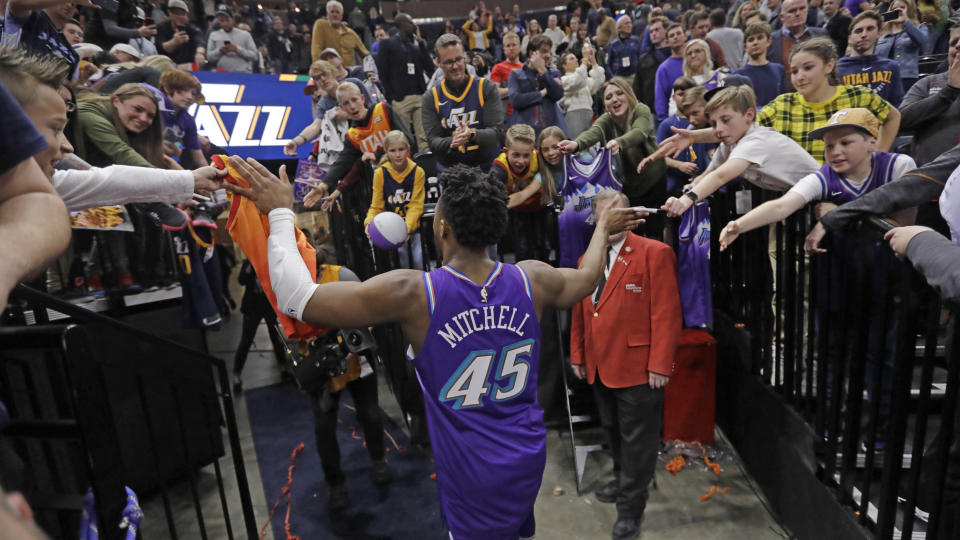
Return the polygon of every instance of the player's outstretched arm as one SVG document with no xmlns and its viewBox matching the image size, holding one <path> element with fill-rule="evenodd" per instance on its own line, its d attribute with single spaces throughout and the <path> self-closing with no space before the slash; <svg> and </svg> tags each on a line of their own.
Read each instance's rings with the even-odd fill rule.
<svg viewBox="0 0 960 540">
<path fill-rule="evenodd" d="M 268 241 L 268 256 L 271 285 L 277 297 L 277 307 L 282 313 L 306 322 L 323 326 L 349 328 L 369 326 L 389 322 L 408 322 L 417 313 L 425 313 L 427 309 L 421 271 L 399 270 L 380 275 L 365 282 L 339 282 L 320 285 L 315 284 L 297 249 L 294 228 L 294 215 L 292 211 L 293 191 L 285 172 L 285 167 L 281 167 L 279 179 L 251 157 L 245 162 L 237 156 L 231 156 L 230 163 L 250 184 L 250 189 L 239 192 L 254 201 L 258 208 L 269 215 L 271 231 Z"/>
<path fill-rule="evenodd" d="M 550 307 L 564 309 L 571 307 L 596 289 L 603 274 L 605 252 L 608 244 L 608 237 L 633 228 L 644 222 L 642 218 L 649 214 L 632 208 L 609 208 L 601 214 L 590 243 L 582 258 L 578 269 L 554 268 L 542 262 L 531 260 L 519 263 L 530 276 L 534 291 L 534 299 L 538 307 Z"/>
</svg>

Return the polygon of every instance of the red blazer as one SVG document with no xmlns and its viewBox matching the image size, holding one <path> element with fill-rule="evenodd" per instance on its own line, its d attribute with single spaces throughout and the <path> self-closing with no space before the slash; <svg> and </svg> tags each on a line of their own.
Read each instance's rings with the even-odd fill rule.
<svg viewBox="0 0 960 540">
<path fill-rule="evenodd" d="M 682 327 L 682 313 L 676 273 L 676 261 L 672 249 L 665 244 L 629 233 L 612 268 L 597 306 L 593 306 L 592 295 L 585 298 L 573 308 L 571 335 L 571 363 L 585 365 L 588 382 L 592 384 L 598 374 L 605 387 L 622 388 L 648 383 L 648 370 L 665 375 L 672 375 L 674 358 Z"/>
</svg>

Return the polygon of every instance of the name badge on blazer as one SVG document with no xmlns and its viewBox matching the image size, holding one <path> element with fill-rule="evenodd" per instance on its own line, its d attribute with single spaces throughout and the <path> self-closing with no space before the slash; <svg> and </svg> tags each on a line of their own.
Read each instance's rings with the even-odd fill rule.
<svg viewBox="0 0 960 540">
<path fill-rule="evenodd" d="M 639 285 L 632 283 L 628 283 L 625 285 L 625 289 L 630 292 L 639 294 L 643 292 L 643 288 Z"/>
</svg>

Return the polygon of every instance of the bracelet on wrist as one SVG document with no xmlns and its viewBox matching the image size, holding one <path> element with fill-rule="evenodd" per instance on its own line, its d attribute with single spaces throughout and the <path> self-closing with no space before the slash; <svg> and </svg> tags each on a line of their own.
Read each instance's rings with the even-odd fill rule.
<svg viewBox="0 0 960 540">
<path fill-rule="evenodd" d="M 689 190 L 683 194 L 683 195 L 692 200 L 693 203 L 697 203 L 699 201 L 699 197 L 693 190 Z"/>
</svg>

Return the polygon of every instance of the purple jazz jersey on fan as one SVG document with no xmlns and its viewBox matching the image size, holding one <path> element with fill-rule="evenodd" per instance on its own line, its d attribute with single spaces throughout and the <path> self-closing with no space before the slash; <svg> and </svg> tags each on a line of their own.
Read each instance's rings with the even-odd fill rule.
<svg viewBox="0 0 960 540">
<path fill-rule="evenodd" d="M 825 164 L 816 175 L 821 185 L 821 199 L 839 205 L 852 201 L 881 186 L 894 180 L 892 176 L 893 167 L 900 154 L 875 151 L 871 157 L 871 173 L 867 180 L 857 187 L 831 169 L 829 165 Z"/>
<path fill-rule="evenodd" d="M 546 459 L 543 411 L 537 400 L 540 327 L 533 305 L 529 279 L 519 267 L 498 262 L 483 286 L 474 283 L 453 268 L 445 266 L 423 275 L 432 320 L 427 335 L 414 364 L 424 394 L 429 431 L 435 458 L 439 496 L 445 519 L 454 539 L 516 539 L 520 529 L 531 516 L 541 482 Z"/>
<path fill-rule="evenodd" d="M 563 267 L 576 268 L 580 257 L 586 250 L 594 230 L 594 224 L 588 222 L 591 212 L 591 203 L 595 195 L 604 189 L 614 189 L 622 192 L 622 183 L 614 176 L 611 163 L 612 153 L 608 150 L 602 149 L 591 162 L 586 163 L 578 159 L 573 155 L 565 155 L 564 160 L 564 180 L 558 191 L 564 202 L 562 210 L 558 218 L 559 242 L 560 246 L 559 266 Z"/>
<path fill-rule="evenodd" d="M 696 327 L 712 323 L 712 298 L 710 268 L 710 217 L 708 201 L 700 201 L 683 214 L 678 232 L 679 241 L 678 262 L 677 270 L 683 317 L 685 327 Z"/>
</svg>

